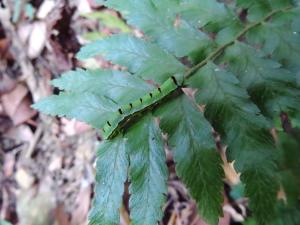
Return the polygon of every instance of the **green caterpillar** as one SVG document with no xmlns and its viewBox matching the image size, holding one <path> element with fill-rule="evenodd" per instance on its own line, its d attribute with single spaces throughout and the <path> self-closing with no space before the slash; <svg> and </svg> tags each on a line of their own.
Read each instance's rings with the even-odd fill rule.
<svg viewBox="0 0 300 225">
<path fill-rule="evenodd" d="M 147 107 L 152 106 L 162 99 L 167 96 L 181 86 L 183 82 L 179 82 L 179 79 L 176 79 L 175 76 L 172 76 L 163 83 L 162 85 L 151 92 L 136 100 L 130 103 L 119 108 L 117 112 L 113 114 L 111 118 L 107 121 L 105 125 L 102 129 L 102 135 L 104 139 L 111 139 L 120 132 L 120 128 L 129 118 L 133 114 L 137 113 L 146 109 Z"/>
</svg>

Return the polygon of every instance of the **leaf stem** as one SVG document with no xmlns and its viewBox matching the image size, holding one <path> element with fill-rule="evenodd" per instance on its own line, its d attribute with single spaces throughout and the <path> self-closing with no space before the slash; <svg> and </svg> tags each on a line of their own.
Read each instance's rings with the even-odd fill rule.
<svg viewBox="0 0 300 225">
<path fill-rule="evenodd" d="M 195 65 L 195 66 L 191 68 L 185 73 L 184 78 L 187 79 L 194 75 L 196 71 L 198 71 L 201 67 L 205 66 L 208 62 L 214 59 L 218 56 L 228 47 L 232 45 L 239 39 L 243 36 L 250 30 L 253 28 L 258 26 L 269 19 L 274 15 L 280 12 L 285 12 L 291 9 L 292 7 L 293 6 L 288 6 L 288 7 L 281 9 L 275 10 L 266 15 L 262 20 L 253 23 L 248 25 L 235 36 L 234 39 L 223 45 L 218 48 L 210 54 L 203 60 L 199 63 Z"/>
</svg>

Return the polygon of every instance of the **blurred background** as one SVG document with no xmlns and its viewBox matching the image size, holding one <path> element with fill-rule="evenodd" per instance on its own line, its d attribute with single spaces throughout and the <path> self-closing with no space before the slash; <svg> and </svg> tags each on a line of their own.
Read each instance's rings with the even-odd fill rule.
<svg viewBox="0 0 300 225">
<path fill-rule="evenodd" d="M 101 140 L 97 133 L 87 125 L 77 121 L 45 116 L 31 109 L 30 105 L 43 97 L 59 91 L 49 86 L 49 81 L 63 73 L 76 67 L 93 68 L 117 68 L 100 57 L 82 62 L 76 60 L 75 55 L 81 46 L 91 41 L 100 39 L 113 34 L 123 32 L 130 32 L 137 36 L 142 36 L 141 32 L 127 25 L 118 13 L 95 4 L 94 0 L 2 0 L 0 8 L 0 169 L 0 224 L 39 225 L 87 225 L 87 217 L 93 195 L 95 153 L 98 144 Z M 161 225 L 201 225 L 205 224 L 197 214 L 195 205 L 188 195 L 185 188 L 175 175 L 173 162 L 169 156 L 168 164 L 170 171 L 170 175 L 167 201 L 164 207 L 164 216 Z M 242 197 L 243 188 L 239 183 L 239 178 L 230 164 L 225 164 L 226 177 L 225 186 L 224 218 L 220 221 L 220 225 L 242 224 L 247 214 L 247 200 Z M 125 194 L 123 207 L 121 211 L 120 224 L 128 225 L 128 194 Z"/>
</svg>

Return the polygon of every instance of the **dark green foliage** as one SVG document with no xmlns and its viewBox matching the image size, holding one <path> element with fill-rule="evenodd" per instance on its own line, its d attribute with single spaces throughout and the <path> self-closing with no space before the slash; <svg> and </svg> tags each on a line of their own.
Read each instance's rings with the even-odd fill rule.
<svg viewBox="0 0 300 225">
<path fill-rule="evenodd" d="M 236 161 L 235 167 L 242 172 L 242 180 L 245 184 L 246 195 L 253 199 L 252 210 L 258 219 L 263 220 L 266 216 L 276 201 L 276 194 L 278 187 L 277 180 L 273 170 L 276 168 L 274 161 L 274 156 L 275 150 L 272 142 L 272 138 L 267 129 L 269 125 L 267 121 L 261 114 L 256 106 L 249 100 L 249 96 L 240 86 L 240 84 L 236 77 L 210 62 L 198 71 L 190 81 L 192 86 L 198 88 L 197 101 L 206 104 L 205 114 L 210 120 L 219 133 L 220 132 L 228 145 L 228 158 Z M 259 200 L 260 204 L 255 203 Z"/>
<path fill-rule="evenodd" d="M 151 39 L 167 50 L 173 53 L 178 57 L 182 57 L 187 55 L 191 56 L 194 52 L 200 52 L 207 48 L 207 46 L 210 42 L 208 36 L 194 27 L 187 21 L 181 20 L 179 26 L 175 26 L 177 14 L 182 10 L 181 1 L 166 0 L 162 1 L 159 0 L 147 1 L 129 0 L 120 2 L 119 0 L 112 0 L 110 1 L 106 1 L 106 5 L 120 11 L 129 24 L 136 26 L 143 30 Z M 199 4 L 199 1 L 194 1 L 194 5 Z M 183 4 L 186 1 L 182 1 Z"/>
<path fill-rule="evenodd" d="M 227 49 L 223 59 L 224 63 L 228 63 L 230 66 L 229 70 L 230 70 L 236 74 L 242 85 L 250 93 L 253 100 L 263 111 L 267 115 L 271 117 L 279 115 L 281 111 L 290 112 L 295 111 L 299 111 L 300 107 L 300 91 L 297 86 L 296 77 L 294 73 L 284 68 L 277 62 L 268 58 L 261 52 L 248 45 L 238 42 Z"/>
<path fill-rule="evenodd" d="M 297 206 L 293 207 L 287 207 L 284 202 L 281 201 L 277 203 L 276 208 L 276 216 L 271 219 L 268 223 L 268 225 L 296 225 L 300 224 L 300 205 L 298 204 Z M 253 218 L 249 218 L 244 224 L 245 225 L 258 225 L 258 224 Z"/>
<path fill-rule="evenodd" d="M 67 93 L 63 92 L 58 95 L 54 95 L 46 98 L 33 105 L 33 108 L 40 110 L 49 115 L 64 116 L 68 118 L 74 118 L 92 125 L 95 128 L 101 128 L 106 121 L 109 116 L 118 109 L 118 105 L 110 99 L 104 96 L 100 96 L 96 94 L 89 92 L 81 93 L 75 92 L 71 92 Z"/>
<path fill-rule="evenodd" d="M 219 215 L 221 214 L 221 205 L 223 201 L 223 197 L 221 192 L 223 184 L 222 182 L 223 174 L 223 170 L 221 166 L 221 159 L 215 148 L 215 143 L 212 136 L 212 128 L 208 122 L 207 122 L 197 106 L 185 96 L 180 96 L 166 104 L 156 113 L 161 119 L 161 126 L 164 131 L 169 134 L 169 146 L 174 150 L 174 158 L 176 165 L 176 169 L 177 173 L 188 187 L 192 196 L 197 201 L 200 212 L 207 220 L 211 224 L 217 224 Z"/>
<path fill-rule="evenodd" d="M 280 177 L 286 196 L 287 202 L 291 208 L 298 204 L 298 198 L 300 195 L 300 188 L 299 190 L 300 182 L 300 142 L 299 138 L 295 138 L 282 132 L 281 132 L 279 136 L 280 146 L 280 155 L 281 153 L 279 168 L 280 166 Z M 299 131 L 296 130 L 296 131 L 299 136 Z"/>
<path fill-rule="evenodd" d="M 149 115 L 130 128 L 125 138 L 128 138 L 127 145 L 127 150 L 130 160 L 129 179 L 131 183 L 129 190 L 131 197 L 129 203 L 133 225 L 141 225 L 156 224 L 162 217 L 162 209 L 165 198 L 164 193 L 166 196 L 167 190 L 167 184 L 166 184 L 168 176 L 166 163 L 165 165 L 166 157 L 164 151 L 164 144 L 161 132 L 158 126 L 150 115 Z"/>
<path fill-rule="evenodd" d="M 184 70 L 184 66 L 173 56 L 167 52 L 155 45 L 129 35 L 116 35 L 109 38 L 101 41 L 97 41 L 87 45 L 81 49 L 77 56 L 80 59 L 84 59 L 92 57 L 100 54 L 106 57 L 106 59 L 110 60 L 115 63 L 126 67 L 130 72 L 135 74 L 145 79 L 151 79 L 161 84 L 168 78 L 170 77 L 170 74 L 179 73 Z"/>
<path fill-rule="evenodd" d="M 78 59 L 86 59 L 99 55 L 116 64 L 125 67 L 128 71 L 90 70 L 80 70 L 72 71 L 51 82 L 63 91 L 58 95 L 48 97 L 33 106 L 46 114 L 69 117 L 86 122 L 99 129 L 105 124 L 112 113 L 117 111 L 120 106 L 140 98 L 174 75 L 180 78 L 184 77 L 184 86 L 197 89 L 194 100 L 186 97 L 180 89 L 154 107 L 148 108 L 133 117 L 128 113 L 129 123 L 124 132 L 101 146 L 98 154 L 96 196 L 90 216 L 90 224 L 117 224 L 123 186 L 126 179 L 130 180 L 130 216 L 133 224 L 155 225 L 161 219 L 166 190 L 167 170 L 165 163 L 164 147 L 167 142 L 173 153 L 177 174 L 186 185 L 192 197 L 196 200 L 199 211 L 205 220 L 211 224 L 217 224 L 219 218 L 222 214 L 222 161 L 215 147 L 215 142 L 212 136 L 213 129 L 219 133 L 223 144 L 227 146 L 227 156 L 241 175 L 245 193 L 250 200 L 250 207 L 257 224 L 282 224 L 281 215 L 291 224 L 295 221 L 299 221 L 299 214 L 296 207 L 299 196 L 299 145 L 293 132 L 286 136 L 279 132 L 284 132 L 277 124 L 283 112 L 299 125 L 300 105 L 300 11 L 298 1 L 284 0 L 238 0 L 227 5 L 214 0 L 108 0 L 99 2 L 119 11 L 129 24 L 142 30 L 145 35 L 142 39 L 127 35 L 117 35 L 86 45 L 78 54 Z M 277 202 L 278 187 L 283 187 L 290 209 Z M 167 135 L 166 142 L 162 137 L 162 131 Z M 152 115 L 160 119 L 158 125 Z M 146 80 L 151 80 L 155 83 L 151 85 Z M 278 217 L 278 222 L 270 222 Z"/>
<path fill-rule="evenodd" d="M 131 101 L 136 99 L 136 96 L 144 95 L 153 89 L 154 87 L 138 77 L 132 75 L 126 72 L 107 70 L 88 70 L 77 69 L 77 70 L 68 72 L 64 74 L 58 79 L 51 80 L 52 85 L 66 91 L 80 93 L 92 92 L 93 93 L 100 96 L 105 96 L 109 99 L 120 104 L 125 104 Z"/>
<path fill-rule="evenodd" d="M 283 202 L 279 202 L 277 205 L 276 210 L 276 216 L 270 223 L 270 225 L 295 225 L 300 224 L 300 205 L 298 204 L 294 207 L 286 207 L 286 206 Z"/>
<path fill-rule="evenodd" d="M 91 211 L 89 216 L 90 224 L 95 225 L 111 225 L 119 223 L 119 210 L 121 207 L 122 201 L 122 197 L 124 190 L 124 184 L 127 178 L 127 171 L 129 163 L 126 153 L 126 141 L 121 138 L 117 138 L 112 142 L 108 141 L 102 144 L 99 149 L 97 156 L 97 171 L 101 171 L 101 173 L 98 172 L 96 176 L 96 182 L 95 195 L 93 203 L 94 206 Z"/>
</svg>

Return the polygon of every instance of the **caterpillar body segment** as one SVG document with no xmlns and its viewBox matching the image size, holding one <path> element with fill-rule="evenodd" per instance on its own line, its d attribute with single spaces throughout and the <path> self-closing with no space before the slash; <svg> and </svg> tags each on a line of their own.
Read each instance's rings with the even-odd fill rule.
<svg viewBox="0 0 300 225">
<path fill-rule="evenodd" d="M 115 112 L 103 127 L 102 131 L 102 135 L 104 139 L 111 139 L 120 132 L 122 125 L 128 121 L 132 115 L 144 110 L 148 107 L 156 104 L 162 99 L 171 93 L 183 84 L 178 80 L 181 80 L 172 76 L 165 81 L 161 86 L 151 91 L 151 92 L 136 100 L 120 107 L 117 112 Z"/>
<path fill-rule="evenodd" d="M 106 140 L 106 135 L 107 133 L 112 131 L 112 129 L 114 129 L 118 126 L 119 122 L 119 117 L 118 113 L 114 113 L 110 119 L 106 122 L 102 129 L 103 131 L 103 136 Z"/>
<path fill-rule="evenodd" d="M 119 112 L 122 116 L 122 114 L 127 114 L 131 111 L 132 107 L 131 109 L 130 105 L 126 105 L 122 106 L 119 110 Z"/>
</svg>

